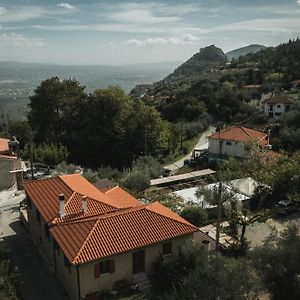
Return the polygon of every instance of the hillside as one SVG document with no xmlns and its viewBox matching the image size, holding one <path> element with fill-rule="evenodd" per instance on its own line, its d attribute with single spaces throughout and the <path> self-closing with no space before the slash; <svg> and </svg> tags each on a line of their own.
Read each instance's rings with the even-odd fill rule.
<svg viewBox="0 0 300 300">
<path fill-rule="evenodd" d="M 162 92 L 162 94 L 166 93 L 166 89 L 168 90 L 173 87 L 184 89 L 190 87 L 192 83 L 209 76 L 207 72 L 213 69 L 218 67 L 226 62 L 226 56 L 221 49 L 212 45 L 204 48 L 201 48 L 199 52 L 195 54 L 189 59 L 174 70 L 174 72 L 169 75 L 162 80 L 154 84 L 154 93 Z"/>
<path fill-rule="evenodd" d="M 261 50 L 266 48 L 266 46 L 255 44 L 251 44 L 253 45 L 246 46 L 241 48 L 235 49 L 226 53 L 227 58 L 230 62 L 233 58 L 235 59 L 240 58 L 238 57 L 246 55 L 250 53 L 255 53 Z"/>
</svg>

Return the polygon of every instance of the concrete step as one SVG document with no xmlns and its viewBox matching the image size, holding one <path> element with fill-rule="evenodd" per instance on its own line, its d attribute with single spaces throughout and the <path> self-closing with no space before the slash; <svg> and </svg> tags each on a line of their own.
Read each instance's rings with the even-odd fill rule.
<svg viewBox="0 0 300 300">
<path fill-rule="evenodd" d="M 143 290 L 151 289 L 151 287 L 152 287 L 149 279 L 146 273 L 145 272 L 142 272 L 134 274 L 132 278 L 133 282 L 137 284 L 140 291 L 145 291 Z"/>
</svg>

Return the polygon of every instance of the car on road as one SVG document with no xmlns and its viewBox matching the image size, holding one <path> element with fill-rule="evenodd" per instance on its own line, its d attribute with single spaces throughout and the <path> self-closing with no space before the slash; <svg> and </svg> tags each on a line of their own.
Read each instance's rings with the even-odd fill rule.
<svg viewBox="0 0 300 300">
<path fill-rule="evenodd" d="M 283 216 L 291 214 L 299 211 L 299 206 L 295 202 L 287 200 L 280 200 L 276 205 L 277 213 L 279 216 Z"/>
</svg>

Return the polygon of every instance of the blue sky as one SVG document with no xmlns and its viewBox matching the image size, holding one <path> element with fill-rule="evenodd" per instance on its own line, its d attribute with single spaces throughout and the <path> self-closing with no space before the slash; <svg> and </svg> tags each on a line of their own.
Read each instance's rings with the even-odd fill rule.
<svg viewBox="0 0 300 300">
<path fill-rule="evenodd" d="M 173 1 L 169 0 L 161 1 L 115 1 L 71 0 L 64 2 L 49 0 L 0 0 L 0 60 L 10 60 L 26 62 L 39 62 L 65 64 L 95 64 L 116 65 L 170 61 L 184 61 L 196 52 L 202 47 L 213 44 L 227 51 L 254 43 L 272 46 L 285 42 L 300 35 L 300 0 L 223 0 Z"/>
</svg>

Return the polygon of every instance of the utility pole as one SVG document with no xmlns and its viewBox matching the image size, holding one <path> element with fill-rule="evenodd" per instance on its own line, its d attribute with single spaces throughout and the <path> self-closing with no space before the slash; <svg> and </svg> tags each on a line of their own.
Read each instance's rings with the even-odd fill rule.
<svg viewBox="0 0 300 300">
<path fill-rule="evenodd" d="M 217 216 L 216 233 L 216 253 L 220 252 L 219 251 L 220 237 L 220 225 L 221 221 L 222 205 L 222 183 L 220 179 L 219 182 L 218 189 L 218 193 L 217 198 L 218 196 L 217 203 Z"/>
<path fill-rule="evenodd" d="M 147 134 L 147 125 L 145 125 L 144 136 L 144 148 L 145 156 L 149 155 L 148 154 L 148 149 Z"/>
<path fill-rule="evenodd" d="M 30 129 L 30 160 L 31 176 L 31 180 L 35 179 L 34 178 L 33 165 L 33 143 L 32 132 Z"/>
<path fill-rule="evenodd" d="M 183 122 L 181 119 L 180 132 L 180 144 L 181 146 L 180 147 L 182 155 L 183 153 Z"/>
<path fill-rule="evenodd" d="M 1 110 L 2 123 L 3 125 L 2 124 L 3 127 L 3 131 L 6 132 L 6 124 L 3 110 Z"/>
</svg>

